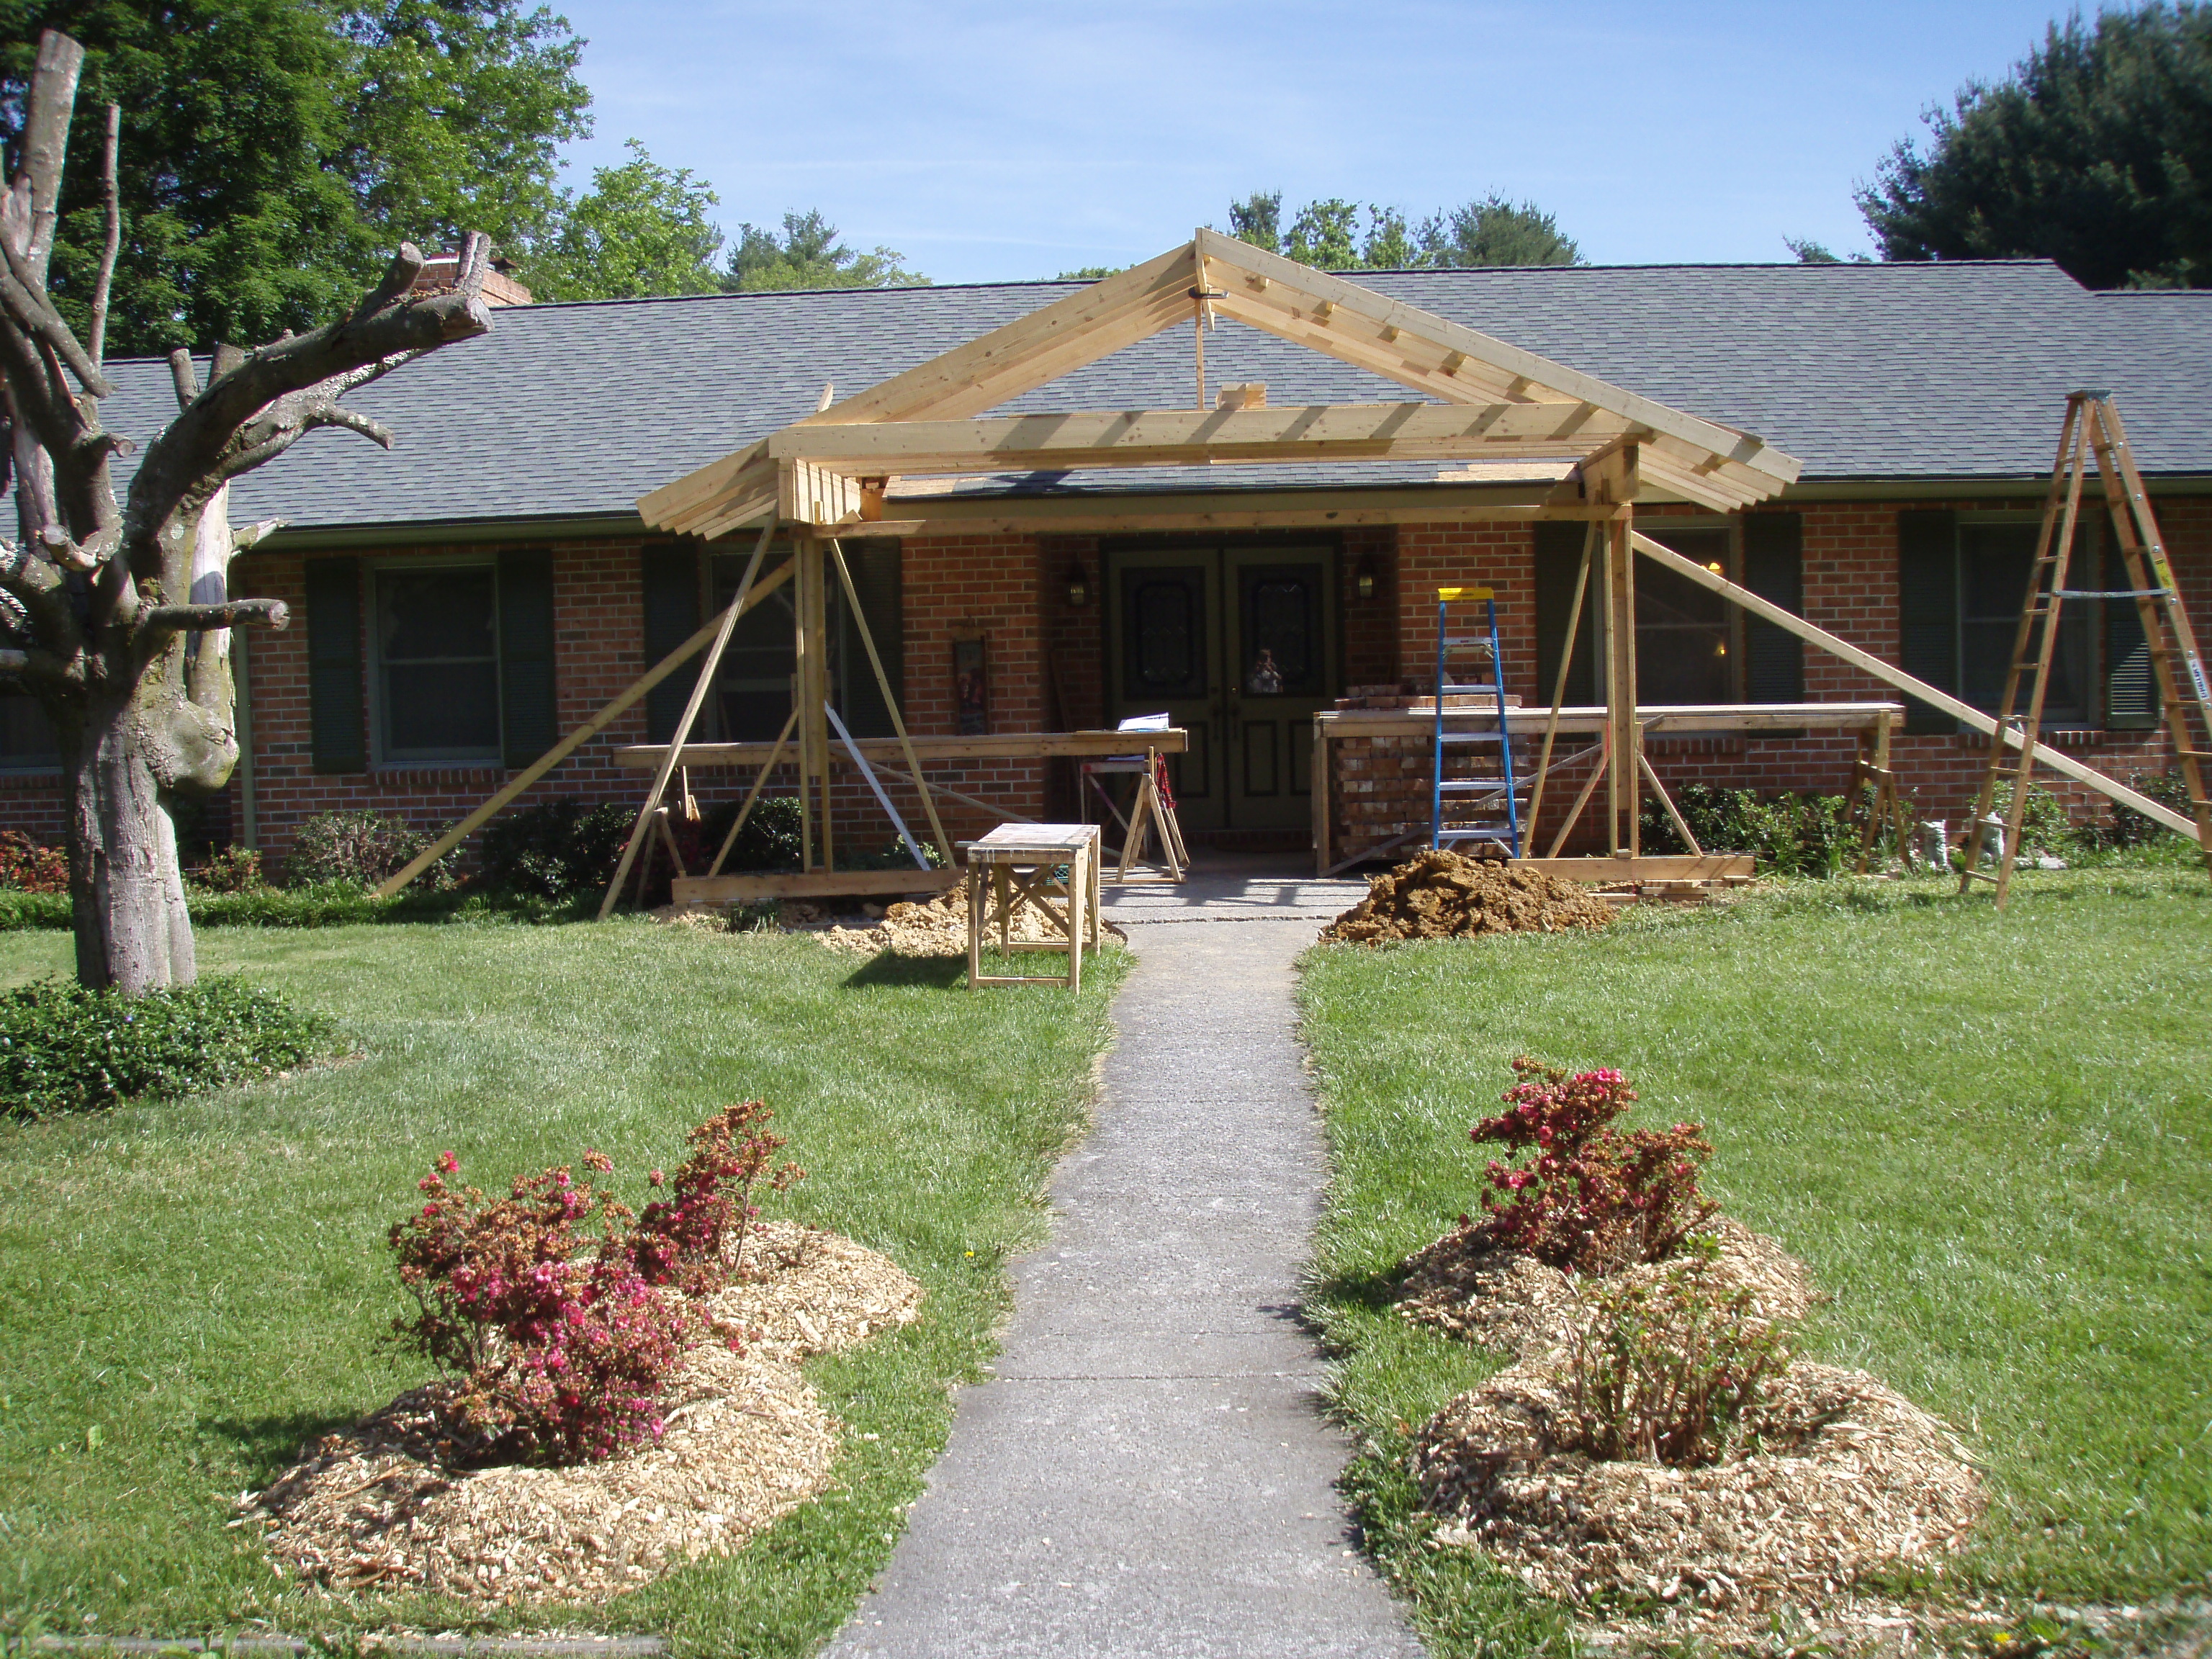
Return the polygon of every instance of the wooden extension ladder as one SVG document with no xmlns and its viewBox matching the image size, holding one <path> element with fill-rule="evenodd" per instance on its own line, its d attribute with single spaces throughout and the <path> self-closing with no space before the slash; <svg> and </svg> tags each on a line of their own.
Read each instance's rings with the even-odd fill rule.
<svg viewBox="0 0 2212 1659">
<path fill-rule="evenodd" d="M 2179 760 L 2206 867 L 2212 872 L 2212 804 L 2205 793 L 2206 763 L 2212 760 L 2212 691 L 2145 488 L 2110 392 L 2087 390 L 2071 392 L 1990 752 L 1964 852 L 1963 894 L 1975 879 L 1994 881 L 1997 907 L 2004 907 L 2019 851 L 2027 794 L 2064 601 L 2132 599 L 2137 606 L 2164 716 Z M 2066 584 L 2085 478 L 2093 456 L 2130 586 L 2114 591 L 2070 590 Z M 1994 878 L 1978 869 L 1981 822 L 1990 814 L 1999 781 L 2007 778 L 2013 783 L 1997 872 Z M 2026 713 L 2016 713 L 2022 677 L 2032 676 Z"/>
</svg>

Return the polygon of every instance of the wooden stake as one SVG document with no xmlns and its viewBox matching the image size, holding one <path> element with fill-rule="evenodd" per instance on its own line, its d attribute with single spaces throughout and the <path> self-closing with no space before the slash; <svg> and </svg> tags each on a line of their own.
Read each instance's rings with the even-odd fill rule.
<svg viewBox="0 0 2212 1659">
<path fill-rule="evenodd" d="M 750 594 L 777 523 L 772 517 L 764 523 L 733 602 L 724 614 L 670 745 L 635 822 L 598 913 L 598 919 L 604 921 L 612 910 L 631 864 L 647 833 L 652 814 L 659 805 L 693 725 L 710 689 L 721 657 Z"/>
<path fill-rule="evenodd" d="M 1599 535 L 1598 526 L 1594 522 L 1587 526 L 1582 557 L 1570 611 L 1569 627 L 1555 678 L 1554 693 L 1541 746 L 1528 813 L 1527 835 L 1533 842 L 1537 828 L 1570 667 L 1578 638 L 1578 632 L 1587 586 Z"/>
<path fill-rule="evenodd" d="M 376 896 L 387 896 L 401 890 L 591 738 L 638 702 L 714 637 L 726 620 L 726 613 L 709 621 L 625 690 L 411 861 L 375 890 Z M 793 568 L 787 563 L 757 586 L 750 604 L 757 605 L 791 577 Z"/>
<path fill-rule="evenodd" d="M 740 810 L 708 872 L 710 878 L 720 874 L 723 865 L 771 773 L 779 763 L 783 749 L 790 736 L 797 720 L 798 708 L 794 702 L 793 709 L 742 804 Z"/>
</svg>

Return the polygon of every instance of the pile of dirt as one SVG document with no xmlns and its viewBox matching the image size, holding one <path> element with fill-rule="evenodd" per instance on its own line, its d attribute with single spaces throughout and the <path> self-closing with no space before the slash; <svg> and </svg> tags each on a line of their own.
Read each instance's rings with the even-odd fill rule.
<svg viewBox="0 0 2212 1659">
<path fill-rule="evenodd" d="M 443 1462 L 445 1382 L 412 1390 L 349 1430 L 308 1443 L 292 1468 L 264 1491 L 244 1498 L 234 1526 L 260 1528 L 275 1563 L 306 1581 L 331 1589 L 409 1589 L 447 1595 L 486 1608 L 522 1601 L 605 1599 L 700 1555 L 729 1551 L 828 1486 L 838 1431 L 798 1366 L 807 1355 L 838 1350 L 915 1318 L 922 1288 L 891 1261 L 841 1237 L 786 1222 L 757 1226 L 745 1249 L 758 1278 L 726 1288 L 707 1304 L 715 1320 L 757 1332 L 742 1355 L 710 1339 L 692 1348 L 665 1391 L 665 1430 L 659 1442 L 600 1462 L 556 1469 L 516 1465 L 458 1468 Z"/>
<path fill-rule="evenodd" d="M 1372 879 L 1367 897 L 1321 933 L 1322 940 L 1371 943 L 1513 933 L 1602 928 L 1613 920 L 1613 908 L 1582 884 L 1496 860 L 1481 860 L 1447 849 L 1431 849 Z"/>
<path fill-rule="evenodd" d="M 1771 1383 L 1729 1455 L 1710 1467 L 1684 1468 L 1638 1461 L 1598 1461 L 1574 1450 L 1564 1386 L 1574 1338 L 1592 1315 L 1595 1290 L 1656 1280 L 1672 1264 L 1642 1265 L 1594 1279 L 1562 1272 L 1520 1250 L 1498 1248 L 1480 1223 L 1459 1229 L 1407 1259 L 1398 1307 L 1402 1318 L 1516 1357 L 1513 1367 L 1449 1401 L 1418 1433 L 1409 1459 L 1427 1510 L 1441 1521 L 1432 1543 L 1477 1548 L 1538 1590 L 1571 1602 L 1650 1602 L 1668 1632 L 1734 1645 L 1764 1643 L 1782 1614 L 1866 1626 L 1910 1622 L 1890 1604 L 1858 1596 L 1860 1580 L 1900 1567 L 1939 1570 L 1941 1556 L 1964 1545 L 1987 1504 L 1967 1455 L 1942 1423 L 1869 1376 L 1799 1360 Z M 1708 1225 L 1721 1248 L 1707 1271 L 1716 1291 L 1748 1291 L 1754 1319 L 1796 1322 L 1818 1297 L 1808 1268 L 1773 1241 L 1719 1216 Z"/>
<path fill-rule="evenodd" d="M 1905 1566 L 1929 1569 L 1966 1541 L 1987 1501 L 1963 1449 L 1939 1421 L 1867 1375 L 1800 1361 L 1773 1385 L 1759 1412 L 1758 1449 L 1705 1467 L 1685 1468 L 1631 1461 L 1601 1461 L 1557 1449 L 1556 1422 L 1565 1410 L 1554 1366 L 1525 1362 L 1454 1400 L 1420 1431 L 1410 1459 L 1427 1509 L 1446 1522 L 1433 1536 L 1439 1545 L 1474 1546 L 1537 1589 L 1573 1603 L 1601 1597 L 1649 1598 L 1689 1612 L 1699 1633 L 1726 1641 L 1759 1635 L 1778 1609 L 1815 1610 L 1853 1591 L 1863 1577 Z"/>
<path fill-rule="evenodd" d="M 965 957 L 968 946 L 969 886 L 964 878 L 958 884 L 930 900 L 892 903 L 872 927 L 832 924 L 815 934 L 829 948 L 872 955 L 885 951 L 913 957 Z M 1024 905 L 1012 924 L 1011 937 L 1017 940 L 1036 942 L 1061 938 L 1060 931 L 1032 904 Z M 1126 942 L 1126 934 L 1113 924 L 1102 922 L 1101 936 Z M 987 943 L 998 936 L 994 927 L 987 937 Z"/>
<path fill-rule="evenodd" d="M 1592 1284 L 1518 1249 L 1498 1247 L 1483 1221 L 1461 1227 L 1406 1259 L 1396 1307 L 1401 1317 L 1483 1346 L 1528 1359 L 1570 1343 Z M 1717 1237 L 1721 1249 L 1709 1275 L 1717 1291 L 1749 1291 L 1753 1316 L 1769 1321 L 1801 1319 L 1816 1297 L 1807 1268 L 1773 1240 L 1717 1215 L 1703 1230 Z M 1665 1263 L 1632 1267 L 1605 1278 L 1607 1285 L 1654 1282 L 1668 1270 Z"/>
</svg>

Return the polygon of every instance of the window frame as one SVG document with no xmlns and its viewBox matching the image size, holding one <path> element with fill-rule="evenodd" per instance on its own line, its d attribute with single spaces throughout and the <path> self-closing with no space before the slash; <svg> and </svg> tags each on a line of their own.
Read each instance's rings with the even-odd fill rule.
<svg viewBox="0 0 2212 1659">
<path fill-rule="evenodd" d="M 2084 637 L 2081 674 L 2084 700 L 2079 714 L 2054 716 L 2046 710 L 2038 733 L 2111 731 L 2107 673 L 2106 600 L 2069 600 L 2062 606 L 2059 627 L 2079 626 Z M 2039 508 L 1992 508 L 1957 511 L 1953 516 L 1953 645 L 1954 696 L 1994 717 L 1995 708 L 1985 708 L 1970 694 L 1966 531 L 1972 527 L 2040 528 L 2044 514 Z M 2069 587 L 2084 587 L 2083 566 L 2086 555 L 2090 572 L 2106 574 L 2106 545 L 2100 516 L 2091 513 L 2086 498 L 2077 519 L 2067 580 Z M 2000 697 L 2020 612 L 2013 611 L 1996 666 L 1997 694 Z M 2002 619 L 1975 618 L 1971 625 L 1986 628 Z M 1962 721 L 1956 728 L 1962 734 L 1981 735 Z M 2112 585 L 2093 573 L 2094 584 L 2099 590 Z M 2023 698 L 2033 686 L 2031 680 L 2020 688 Z M 2063 632 L 2057 649 L 2063 653 L 2066 643 Z"/>
<path fill-rule="evenodd" d="M 367 561 L 364 626 L 371 765 L 379 769 L 413 769 L 453 768 L 505 768 L 506 720 L 502 628 L 499 561 L 495 550 L 478 555 Z M 425 574 L 445 570 L 483 570 L 490 574 L 492 636 L 489 659 L 493 691 L 493 729 L 489 746 L 480 750 L 414 750 L 395 755 L 390 744 L 387 686 L 381 622 L 384 580 L 392 576 Z"/>
</svg>

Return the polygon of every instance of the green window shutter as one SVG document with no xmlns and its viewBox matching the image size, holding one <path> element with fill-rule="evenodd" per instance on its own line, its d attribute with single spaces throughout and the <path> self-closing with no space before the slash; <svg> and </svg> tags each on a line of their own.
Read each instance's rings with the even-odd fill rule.
<svg viewBox="0 0 2212 1659">
<path fill-rule="evenodd" d="M 2104 600 L 2105 724 L 2110 730 L 2149 730 L 2159 726 L 2161 713 L 2160 696 L 2137 604 L 2131 599 Z M 2100 586 L 2112 591 L 2129 590 L 2134 586 L 2118 548 L 2106 541 Z"/>
<path fill-rule="evenodd" d="M 1802 516 L 1795 513 L 1768 512 L 1747 514 L 1742 521 L 1742 586 L 1795 615 L 1803 615 Z M 1792 703 L 1804 701 L 1804 641 L 1789 631 L 1757 617 L 1747 617 L 1745 626 L 1745 698 L 1752 703 Z"/>
<path fill-rule="evenodd" d="M 506 768 L 517 770 L 532 763 L 557 741 L 554 672 L 553 555 L 544 549 L 502 551 L 498 559 L 499 635 L 502 758 Z"/>
<path fill-rule="evenodd" d="M 1959 684 L 1957 565 L 1957 529 L 1954 514 L 1939 510 L 1905 510 L 1898 515 L 1899 633 L 1899 665 L 1906 673 L 1956 696 Z M 1908 696 L 1905 730 L 1909 732 L 1941 733 L 1957 730 L 1954 718 Z"/>
<path fill-rule="evenodd" d="M 362 604 L 360 562 L 349 556 L 308 560 L 306 565 L 311 744 L 313 770 L 319 774 L 359 773 L 368 768 L 362 653 Z"/>
<path fill-rule="evenodd" d="M 902 549 L 896 541 L 867 538 L 845 544 L 845 556 L 862 612 L 894 694 L 903 696 Z M 884 737 L 895 735 L 890 716 L 849 607 L 843 605 L 840 584 L 842 715 L 854 737 Z"/>
<path fill-rule="evenodd" d="M 690 544 L 647 546 L 641 553 L 641 578 L 646 667 L 653 666 L 697 630 L 700 625 L 699 568 L 696 549 Z M 648 742 L 670 742 L 696 679 L 696 668 L 690 675 L 679 671 L 665 678 L 647 696 Z"/>
<path fill-rule="evenodd" d="M 1534 577 L 1538 652 L 1537 698 L 1548 708 L 1569 627 L 1570 614 L 1588 527 L 1581 522 L 1547 520 L 1534 525 Z M 1565 690 L 1567 705 L 1591 705 L 1596 702 L 1594 657 L 1596 598 L 1602 578 L 1602 538 L 1585 592 L 1582 618 Z"/>
</svg>

